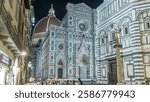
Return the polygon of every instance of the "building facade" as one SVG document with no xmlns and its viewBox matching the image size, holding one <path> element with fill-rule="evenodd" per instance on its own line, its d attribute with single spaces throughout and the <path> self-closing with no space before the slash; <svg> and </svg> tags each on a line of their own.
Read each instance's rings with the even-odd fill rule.
<svg viewBox="0 0 150 102">
<path fill-rule="evenodd" d="M 55 17 L 55 11 L 53 7 L 49 10 L 49 15 L 38 22 L 34 30 L 32 42 L 34 47 L 34 53 L 33 63 L 35 64 L 32 70 L 32 75 L 37 77 L 57 79 L 75 79 L 80 78 L 84 81 L 88 81 L 95 80 L 99 84 L 144 84 L 150 82 L 150 46 L 149 42 L 150 30 L 150 0 L 105 0 L 96 10 L 92 9 L 83 3 L 78 4 L 74 4 L 68 3 L 66 7 L 67 13 L 61 22 Z"/>
<path fill-rule="evenodd" d="M 83 3 L 77 4 L 68 3 L 66 7 L 67 11 L 67 13 L 61 22 L 58 20 L 55 15 L 55 11 L 52 4 L 48 16 L 39 21 L 35 27 L 33 34 L 33 45 L 36 46 L 34 50 L 36 54 L 35 57 L 37 57 L 35 68 L 36 69 L 34 75 L 38 77 L 46 78 L 59 79 L 76 79 L 80 78 L 84 81 L 87 82 L 94 78 L 95 78 L 95 72 L 94 48 L 94 26 L 93 21 L 94 23 L 94 17 L 93 15 L 95 11 L 88 6 Z"/>
<path fill-rule="evenodd" d="M 118 82 L 118 77 L 120 77 L 122 81 L 122 83 L 131 84 L 143 84 L 149 81 L 150 77 L 150 46 L 149 42 L 150 38 L 150 1 L 148 0 L 104 0 L 104 3 L 100 5 L 97 9 L 97 18 L 98 16 L 96 31 L 96 35 L 95 39 L 96 43 L 96 58 L 97 64 L 96 62 L 98 72 L 97 75 L 97 79 L 99 83 L 112 84 L 117 84 Z M 116 67 L 120 64 L 117 65 L 117 61 L 119 56 L 115 53 L 120 50 L 120 61 L 121 65 L 122 75 L 119 75 L 117 71 L 121 70 Z M 121 46 L 117 48 L 116 46 L 117 44 L 117 40 Z M 119 36 L 115 34 L 117 34 L 118 31 Z M 117 36 L 118 38 L 115 37 Z"/>
<path fill-rule="evenodd" d="M 22 56 L 22 52 L 25 51 L 29 56 L 30 54 L 30 43 L 31 26 L 30 22 L 31 18 L 30 9 L 30 2 L 32 1 L 26 0 L 0 0 L 0 84 L 5 85 L 5 84 L 9 85 L 16 84 L 25 83 L 27 74 L 26 75 L 27 69 L 27 58 L 26 58 Z"/>
</svg>

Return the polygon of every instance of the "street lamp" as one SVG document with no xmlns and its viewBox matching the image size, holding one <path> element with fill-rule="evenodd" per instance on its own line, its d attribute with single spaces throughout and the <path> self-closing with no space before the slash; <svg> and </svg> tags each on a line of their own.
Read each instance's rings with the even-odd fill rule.
<svg viewBox="0 0 150 102">
<path fill-rule="evenodd" d="M 21 54 L 21 56 L 26 56 L 27 54 L 27 53 L 23 51 Z"/>
</svg>

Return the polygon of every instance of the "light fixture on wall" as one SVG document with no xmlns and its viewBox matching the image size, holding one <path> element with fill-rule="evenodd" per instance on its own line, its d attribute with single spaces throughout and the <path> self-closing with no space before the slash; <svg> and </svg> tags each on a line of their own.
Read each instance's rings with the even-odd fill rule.
<svg viewBox="0 0 150 102">
<path fill-rule="evenodd" d="M 28 54 L 24 51 L 22 52 L 21 53 L 22 56 L 26 56 Z"/>
</svg>

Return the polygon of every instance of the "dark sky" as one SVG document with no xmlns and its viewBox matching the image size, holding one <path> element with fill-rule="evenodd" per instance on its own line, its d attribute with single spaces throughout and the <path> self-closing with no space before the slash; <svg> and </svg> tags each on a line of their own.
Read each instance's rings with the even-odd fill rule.
<svg viewBox="0 0 150 102">
<path fill-rule="evenodd" d="M 97 8 L 103 1 L 104 0 L 32 0 L 36 2 L 33 3 L 35 10 L 35 18 L 36 22 L 37 22 L 44 17 L 48 15 L 48 12 L 50 8 L 51 4 L 52 3 L 53 3 L 55 11 L 56 16 L 59 20 L 63 20 L 62 19 L 66 13 L 66 5 L 68 2 L 73 3 L 80 3 L 84 2 L 84 3 L 93 8 Z"/>
</svg>

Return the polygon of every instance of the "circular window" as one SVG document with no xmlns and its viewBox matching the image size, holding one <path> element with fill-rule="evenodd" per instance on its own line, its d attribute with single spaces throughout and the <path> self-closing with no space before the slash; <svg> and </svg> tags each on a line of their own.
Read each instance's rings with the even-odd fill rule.
<svg viewBox="0 0 150 102">
<path fill-rule="evenodd" d="M 88 24 L 86 22 L 83 22 L 79 23 L 79 29 L 83 31 L 86 31 L 88 28 Z"/>
<path fill-rule="evenodd" d="M 80 22 L 79 27 L 81 30 L 85 30 L 86 26 L 85 28 L 85 24 L 81 23 Z"/>
<path fill-rule="evenodd" d="M 63 45 L 61 43 L 59 46 L 59 49 L 63 50 L 61 49 L 63 49 Z"/>
</svg>

